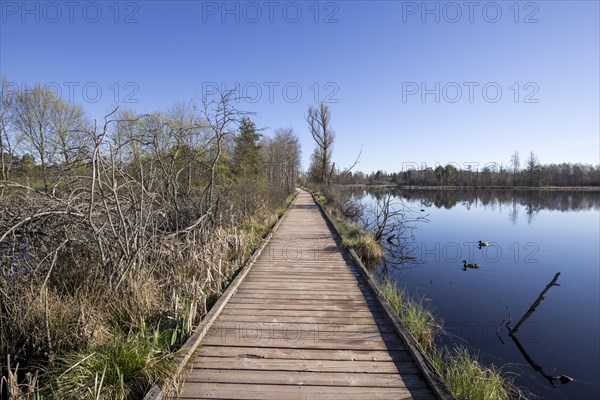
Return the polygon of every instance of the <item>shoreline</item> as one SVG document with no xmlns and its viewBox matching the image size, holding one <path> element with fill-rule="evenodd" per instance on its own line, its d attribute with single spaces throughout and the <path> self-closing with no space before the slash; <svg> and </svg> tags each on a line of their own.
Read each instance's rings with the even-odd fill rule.
<svg viewBox="0 0 600 400">
<path fill-rule="evenodd" d="M 517 191 L 573 191 L 596 192 L 600 192 L 600 186 L 575 186 L 571 187 L 551 186 L 536 187 L 518 186 L 516 187 L 498 186 L 427 186 L 411 185 L 409 186 L 369 184 L 341 184 L 340 187 L 347 188 L 378 189 L 418 190 L 471 190 L 469 191 L 488 190 Z"/>
</svg>

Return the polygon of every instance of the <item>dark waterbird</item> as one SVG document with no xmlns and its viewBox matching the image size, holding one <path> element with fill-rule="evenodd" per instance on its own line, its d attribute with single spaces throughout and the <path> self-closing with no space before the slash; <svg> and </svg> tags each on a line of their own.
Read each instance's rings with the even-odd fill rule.
<svg viewBox="0 0 600 400">
<path fill-rule="evenodd" d="M 478 245 L 479 243 L 479 248 L 487 247 L 491 246 L 491 242 L 484 242 L 480 240 L 479 239 Z"/>
<path fill-rule="evenodd" d="M 463 270 L 466 271 L 468 267 L 469 268 L 474 269 L 478 269 L 480 265 L 476 263 L 467 263 L 467 260 L 463 260 L 464 265 L 463 266 Z"/>
</svg>

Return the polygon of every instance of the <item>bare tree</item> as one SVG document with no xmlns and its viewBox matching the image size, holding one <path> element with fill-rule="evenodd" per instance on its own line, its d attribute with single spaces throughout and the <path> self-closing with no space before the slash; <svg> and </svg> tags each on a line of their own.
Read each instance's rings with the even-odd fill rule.
<svg viewBox="0 0 600 400">
<path fill-rule="evenodd" d="M 49 168 L 56 160 L 58 142 L 55 127 L 53 123 L 53 118 L 57 105 L 59 101 L 49 89 L 43 88 L 38 86 L 33 89 L 20 92 L 16 97 L 14 111 L 14 123 L 15 127 L 21 136 L 25 150 L 31 153 L 40 165 L 45 192 L 47 192 L 49 187 Z"/>
<path fill-rule="evenodd" d="M 57 100 L 54 105 L 51 121 L 52 128 L 56 136 L 57 156 L 60 162 L 69 165 L 78 158 L 80 158 L 86 151 L 86 141 L 88 138 L 85 131 L 89 131 L 90 125 L 86 120 L 83 108 L 79 105 L 68 103 L 61 100 Z"/>
<path fill-rule="evenodd" d="M 17 139 L 11 130 L 11 116 L 14 106 L 15 94 L 11 89 L 10 84 L 5 77 L 2 77 L 2 85 L 0 95 L 0 159 L 2 175 L 2 181 L 9 181 L 10 172 L 16 156 L 15 152 L 15 148 L 17 144 Z"/>
<path fill-rule="evenodd" d="M 218 166 L 224 153 L 227 149 L 227 142 L 234 137 L 238 125 L 242 118 L 250 113 L 241 111 L 235 108 L 231 103 L 235 100 L 233 91 L 227 91 L 220 94 L 216 100 L 203 99 L 203 116 L 207 122 L 211 137 L 211 158 L 207 165 L 208 169 L 208 183 L 204 193 L 208 207 L 212 206 L 215 196 L 214 192 L 217 185 L 218 171 Z"/>
<path fill-rule="evenodd" d="M 176 103 L 168 112 L 169 122 L 171 129 L 174 133 L 177 145 L 178 156 L 180 160 L 180 169 L 177 173 L 178 179 L 185 171 L 186 177 L 186 195 L 190 196 L 192 191 L 194 170 L 194 164 L 200 160 L 204 151 L 197 152 L 200 149 L 204 150 L 201 140 L 203 129 L 208 125 L 201 118 L 196 106 L 192 101 L 187 103 Z"/>
<path fill-rule="evenodd" d="M 262 152 L 268 179 L 286 195 L 290 193 L 294 188 L 296 184 L 300 167 L 300 156 L 301 154 L 299 140 L 290 127 L 286 129 L 278 129 L 273 138 L 264 138 L 262 145 Z"/>
<path fill-rule="evenodd" d="M 516 186 L 516 182 L 517 174 L 519 173 L 520 165 L 520 158 L 519 153 L 520 152 L 516 151 L 511 155 L 511 160 L 510 160 L 513 172 L 513 186 Z"/>
<path fill-rule="evenodd" d="M 321 183 L 329 186 L 331 174 L 329 171 L 331 166 L 331 161 L 335 134 L 331 126 L 331 120 L 329 107 L 322 101 L 318 108 L 311 105 L 309 106 L 306 118 L 312 136 L 317 145 L 316 160 L 316 175 L 317 183 Z"/>
</svg>

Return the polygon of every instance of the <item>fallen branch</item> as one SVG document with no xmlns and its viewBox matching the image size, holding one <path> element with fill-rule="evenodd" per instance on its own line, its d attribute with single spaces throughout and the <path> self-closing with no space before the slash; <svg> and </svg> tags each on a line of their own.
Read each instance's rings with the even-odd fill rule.
<svg viewBox="0 0 600 400">
<path fill-rule="evenodd" d="M 536 300 L 529 309 L 518 322 L 514 328 L 509 328 L 509 335 L 514 336 L 520 328 L 529 317 L 533 314 L 544 299 L 546 293 L 551 287 L 556 286 L 560 286 L 556 282 L 561 272 L 557 272 L 551 281 L 540 294 Z"/>
</svg>

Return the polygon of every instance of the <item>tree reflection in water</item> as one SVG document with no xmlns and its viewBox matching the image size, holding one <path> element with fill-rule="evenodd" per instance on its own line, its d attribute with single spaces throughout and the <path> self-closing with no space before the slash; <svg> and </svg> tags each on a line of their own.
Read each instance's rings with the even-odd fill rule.
<svg viewBox="0 0 600 400">
<path fill-rule="evenodd" d="M 418 201 L 424 207 L 432 207 L 450 209 L 460 205 L 468 209 L 481 207 L 485 208 L 490 207 L 509 208 L 509 220 L 515 225 L 519 216 L 518 207 L 523 206 L 526 211 L 528 225 L 533 223 L 536 215 L 543 209 L 563 212 L 585 210 L 600 210 L 600 198 L 597 191 L 565 190 L 558 191 L 544 190 L 530 190 L 520 189 L 516 190 L 480 189 L 420 189 L 402 190 L 401 188 L 387 189 L 354 189 L 349 191 L 358 198 L 368 195 L 379 201 L 387 194 L 391 194 L 399 199 L 405 199 L 409 201 Z"/>
</svg>

